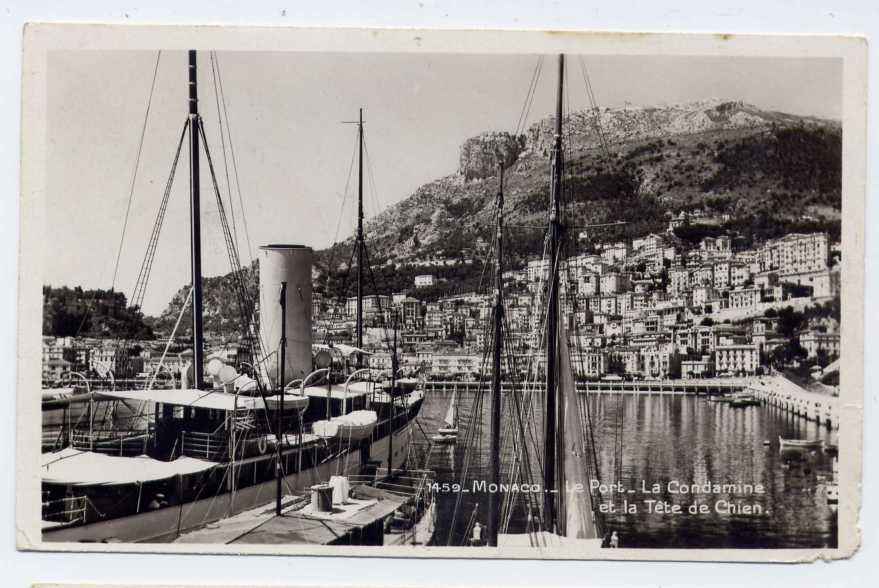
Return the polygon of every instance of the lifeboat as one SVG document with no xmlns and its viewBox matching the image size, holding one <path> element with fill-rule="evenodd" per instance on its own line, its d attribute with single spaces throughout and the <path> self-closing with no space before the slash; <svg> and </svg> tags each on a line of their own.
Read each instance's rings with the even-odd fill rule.
<svg viewBox="0 0 879 588">
<path fill-rule="evenodd" d="M 292 411 L 304 412 L 307 408 L 309 403 L 309 397 L 296 394 L 285 393 L 283 396 L 283 408 L 285 412 Z M 265 397 L 265 405 L 267 410 L 278 410 L 281 406 L 281 394 Z"/>
<path fill-rule="evenodd" d="M 370 437 L 377 423 L 377 413 L 369 410 L 357 410 L 345 415 L 326 420 L 317 421 L 312 424 L 312 432 L 318 436 L 325 439 L 336 438 L 347 441 L 359 441 Z"/>
</svg>

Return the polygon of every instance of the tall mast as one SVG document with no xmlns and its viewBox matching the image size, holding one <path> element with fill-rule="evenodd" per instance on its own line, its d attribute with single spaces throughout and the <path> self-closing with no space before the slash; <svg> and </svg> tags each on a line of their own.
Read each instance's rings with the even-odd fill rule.
<svg viewBox="0 0 879 588">
<path fill-rule="evenodd" d="M 396 386 L 396 377 L 398 361 L 397 354 L 397 330 L 398 326 L 396 313 L 394 313 L 392 318 L 393 330 L 393 345 L 391 359 L 391 395 L 389 424 L 388 447 L 388 478 L 393 477 L 393 440 L 395 417 L 395 409 L 394 394 Z"/>
<path fill-rule="evenodd" d="M 358 128 L 358 147 L 359 151 L 358 166 L 358 218 L 356 246 L 357 250 L 357 290 L 356 323 L 356 345 L 358 349 L 362 349 L 363 343 L 363 262 L 364 256 L 363 215 L 363 122 L 362 107 L 359 111 Z M 358 368 L 361 361 L 361 353 L 357 353 Z"/>
<path fill-rule="evenodd" d="M 558 268 L 561 232 L 560 213 L 560 203 L 563 165 L 562 134 L 564 63 L 564 55 L 559 55 L 558 66 L 558 85 L 556 107 L 556 124 L 554 142 L 552 150 L 552 176 L 550 198 L 549 236 L 550 240 L 546 343 L 546 382 L 544 412 L 544 529 L 553 532 L 557 525 L 557 515 L 555 499 L 557 488 L 556 468 L 557 462 L 556 436 L 557 432 L 557 409 L 556 386 L 558 322 L 559 315 L 558 304 L 558 291 L 559 283 Z"/>
<path fill-rule="evenodd" d="M 280 516 L 282 508 L 282 488 L 283 470 L 282 466 L 283 428 L 284 396 L 284 388 L 286 384 L 286 375 L 285 371 L 287 339 L 286 329 L 287 291 L 287 282 L 282 280 L 279 303 L 281 307 L 281 335 L 279 345 L 278 379 L 280 392 L 280 405 L 277 409 L 276 418 L 277 449 L 276 474 L 276 514 Z"/>
<path fill-rule="evenodd" d="M 189 50 L 188 55 L 189 71 L 189 124 L 190 146 L 190 184 L 191 226 L 191 271 L 193 294 L 192 298 L 193 336 L 193 354 L 194 388 L 199 389 L 204 388 L 203 362 L 204 364 L 203 304 L 201 265 L 200 191 L 199 150 L 199 133 L 200 119 L 198 111 L 197 74 L 197 58 L 195 50 Z"/>
<path fill-rule="evenodd" d="M 503 264 L 503 206 L 504 202 L 503 187 L 503 160 L 499 165 L 499 185 L 497 199 L 496 244 L 495 293 L 494 307 L 493 358 L 490 436 L 490 482 L 496 488 L 500 486 L 500 432 L 501 410 L 501 359 L 503 326 L 502 282 Z M 497 546 L 500 516 L 500 503 L 497 492 L 490 492 L 488 499 L 489 503 L 488 530 L 488 546 Z"/>
</svg>

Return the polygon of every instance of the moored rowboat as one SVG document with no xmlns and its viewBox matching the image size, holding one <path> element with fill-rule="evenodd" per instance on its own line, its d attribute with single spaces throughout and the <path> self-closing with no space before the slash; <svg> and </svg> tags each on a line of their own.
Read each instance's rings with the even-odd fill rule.
<svg viewBox="0 0 879 588">
<path fill-rule="evenodd" d="M 802 449 L 815 449 L 823 447 L 823 440 L 811 440 L 789 439 L 785 439 L 779 436 L 779 443 L 781 448 Z"/>
</svg>

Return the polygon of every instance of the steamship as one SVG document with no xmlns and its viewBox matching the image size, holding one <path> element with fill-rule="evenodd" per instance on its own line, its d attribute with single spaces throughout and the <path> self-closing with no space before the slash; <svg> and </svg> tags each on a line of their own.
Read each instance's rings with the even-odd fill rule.
<svg viewBox="0 0 879 588">
<path fill-rule="evenodd" d="M 301 494 L 337 479 L 374 480 L 393 476 L 405 465 L 413 439 L 413 424 L 424 399 L 423 391 L 409 379 L 397 381 L 395 372 L 379 377 L 362 367 L 366 353 L 362 348 L 362 304 L 358 304 L 356 346 L 329 341 L 317 346 L 312 340 L 312 250 L 307 246 L 276 244 L 259 247 L 259 305 L 238 288 L 242 318 L 259 316 L 258 327 L 248 322 L 245 339 L 253 341 L 252 364 L 229 365 L 216 358 L 205 361 L 203 344 L 199 165 L 203 154 L 209 165 L 221 221 L 225 216 L 198 108 L 196 51 L 188 52 L 189 110 L 171 173 L 187 137 L 190 143 L 191 255 L 192 285 L 177 324 L 192 301 L 192 369 L 179 386 L 159 388 L 154 377 L 143 389 L 94 391 L 55 398 L 44 391 L 44 411 L 63 411 L 70 426 L 62 427 L 61 443 L 42 455 L 42 539 L 47 542 L 168 542 L 190 532 L 276 501 L 280 514 L 282 497 Z M 242 274 L 235 247 L 225 220 L 223 228 L 236 279 Z M 362 212 L 357 233 L 357 245 L 363 247 Z M 362 114 L 359 127 L 362 158 Z M 159 212 L 164 213 L 168 190 Z"/>
</svg>

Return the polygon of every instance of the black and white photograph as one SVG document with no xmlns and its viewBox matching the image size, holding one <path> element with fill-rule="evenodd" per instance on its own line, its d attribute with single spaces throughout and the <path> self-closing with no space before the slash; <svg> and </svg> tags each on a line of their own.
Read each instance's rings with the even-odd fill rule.
<svg viewBox="0 0 879 588">
<path fill-rule="evenodd" d="M 363 41 L 251 47 L 175 37 L 53 46 L 50 26 L 35 30 L 24 91 L 35 98 L 23 125 L 24 154 L 19 335 L 19 518 L 31 531 L 21 549 L 338 554 L 438 557 L 755 559 L 811 554 L 841 557 L 856 550 L 861 445 L 862 386 L 863 254 L 863 120 L 851 106 L 865 89 L 845 85 L 864 47 L 841 38 L 771 44 L 762 55 L 758 38 L 726 46 L 657 38 L 620 49 L 587 35 L 555 42 L 511 33 L 456 46 L 454 32 Z"/>
</svg>

